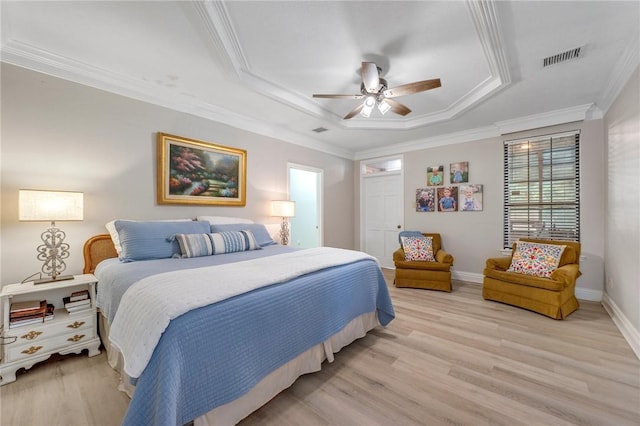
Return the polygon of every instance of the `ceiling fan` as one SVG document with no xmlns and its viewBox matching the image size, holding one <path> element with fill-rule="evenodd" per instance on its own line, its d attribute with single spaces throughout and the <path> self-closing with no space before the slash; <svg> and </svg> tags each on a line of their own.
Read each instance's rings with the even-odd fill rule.
<svg viewBox="0 0 640 426">
<path fill-rule="evenodd" d="M 349 119 L 355 116 L 359 113 L 364 117 L 368 118 L 376 105 L 383 115 L 390 110 L 397 114 L 404 116 L 412 112 L 408 107 L 396 101 L 392 98 L 420 92 L 440 87 L 441 85 L 440 79 L 427 80 L 404 84 L 393 88 L 388 88 L 387 81 L 380 77 L 381 68 L 376 66 L 374 62 L 362 62 L 361 74 L 362 82 L 360 88 L 360 94 L 349 95 L 343 94 L 313 94 L 313 98 L 356 99 L 364 99 L 363 103 L 359 105 L 347 114 L 343 119 Z"/>
</svg>

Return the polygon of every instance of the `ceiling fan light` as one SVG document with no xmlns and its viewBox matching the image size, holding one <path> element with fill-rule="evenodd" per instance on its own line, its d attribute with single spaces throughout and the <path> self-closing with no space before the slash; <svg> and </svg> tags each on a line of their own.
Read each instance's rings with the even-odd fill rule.
<svg viewBox="0 0 640 426">
<path fill-rule="evenodd" d="M 385 101 L 383 100 L 378 103 L 378 109 L 380 112 L 380 113 L 384 115 L 385 114 L 391 109 L 391 106 Z"/>
<path fill-rule="evenodd" d="M 363 117 L 367 118 L 370 117 L 371 113 L 373 109 L 376 104 L 376 100 L 373 96 L 369 96 L 367 97 L 366 97 L 363 103 L 363 107 L 360 113 Z"/>
</svg>

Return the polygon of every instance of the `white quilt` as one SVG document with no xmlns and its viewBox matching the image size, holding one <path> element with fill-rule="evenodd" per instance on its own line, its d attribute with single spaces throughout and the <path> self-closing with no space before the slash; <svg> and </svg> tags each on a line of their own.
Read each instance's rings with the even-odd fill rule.
<svg viewBox="0 0 640 426">
<path fill-rule="evenodd" d="M 123 296 L 112 324 L 109 338 L 113 346 L 123 354 L 125 372 L 132 377 L 139 377 L 145 369 L 162 334 L 169 324 L 171 320 L 191 310 L 217 302 L 268 285 L 285 282 L 302 275 L 330 267 L 375 258 L 363 252 L 327 247 L 320 247 L 235 263 L 186 270 L 174 271 L 150 276 L 139 281 L 129 288 Z"/>
</svg>

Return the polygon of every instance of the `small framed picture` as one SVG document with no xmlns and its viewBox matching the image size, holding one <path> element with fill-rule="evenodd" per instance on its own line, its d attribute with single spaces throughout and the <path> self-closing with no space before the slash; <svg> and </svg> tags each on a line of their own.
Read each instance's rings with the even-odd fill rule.
<svg viewBox="0 0 640 426">
<path fill-rule="evenodd" d="M 453 184 L 465 183 L 469 182 L 469 167 L 468 162 L 460 162 L 456 163 L 450 163 L 450 183 Z"/>
<path fill-rule="evenodd" d="M 416 212 L 431 212 L 435 211 L 436 205 L 436 201 L 435 188 L 420 188 L 416 190 Z"/>
<path fill-rule="evenodd" d="M 444 181 L 444 168 L 443 164 L 438 166 L 429 166 L 427 169 L 427 186 L 438 186 L 443 185 Z"/>
<path fill-rule="evenodd" d="M 449 186 L 447 187 L 437 188 L 438 200 L 438 211 L 443 212 L 454 212 L 458 210 L 458 186 Z"/>
<path fill-rule="evenodd" d="M 460 185 L 459 190 L 459 211 L 482 211 L 483 191 L 483 184 L 467 184 L 465 185 Z"/>
</svg>

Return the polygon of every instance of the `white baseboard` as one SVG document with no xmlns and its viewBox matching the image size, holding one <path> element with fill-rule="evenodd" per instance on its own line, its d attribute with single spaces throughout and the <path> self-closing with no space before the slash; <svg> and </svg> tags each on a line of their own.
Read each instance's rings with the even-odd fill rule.
<svg viewBox="0 0 640 426">
<path fill-rule="evenodd" d="M 636 330 L 628 319 L 611 298 L 604 292 L 602 299 L 602 303 L 605 309 L 611 317 L 614 323 L 620 331 L 623 336 L 628 343 L 635 354 L 640 360 L 640 331 Z"/>
<path fill-rule="evenodd" d="M 483 280 L 483 274 L 474 273 L 461 271 L 452 271 L 452 279 L 457 280 L 473 283 L 482 284 Z M 602 300 L 602 296 L 603 292 L 595 290 L 576 287 L 575 293 L 577 298 L 583 300 L 600 302 Z"/>
<path fill-rule="evenodd" d="M 457 280 L 474 283 L 482 284 L 483 280 L 483 274 L 459 271 L 451 271 L 452 275 L 452 279 Z"/>
<path fill-rule="evenodd" d="M 595 290 L 576 287 L 575 292 L 576 298 L 582 300 L 601 302 L 602 300 L 603 292 L 599 290 Z"/>
</svg>

